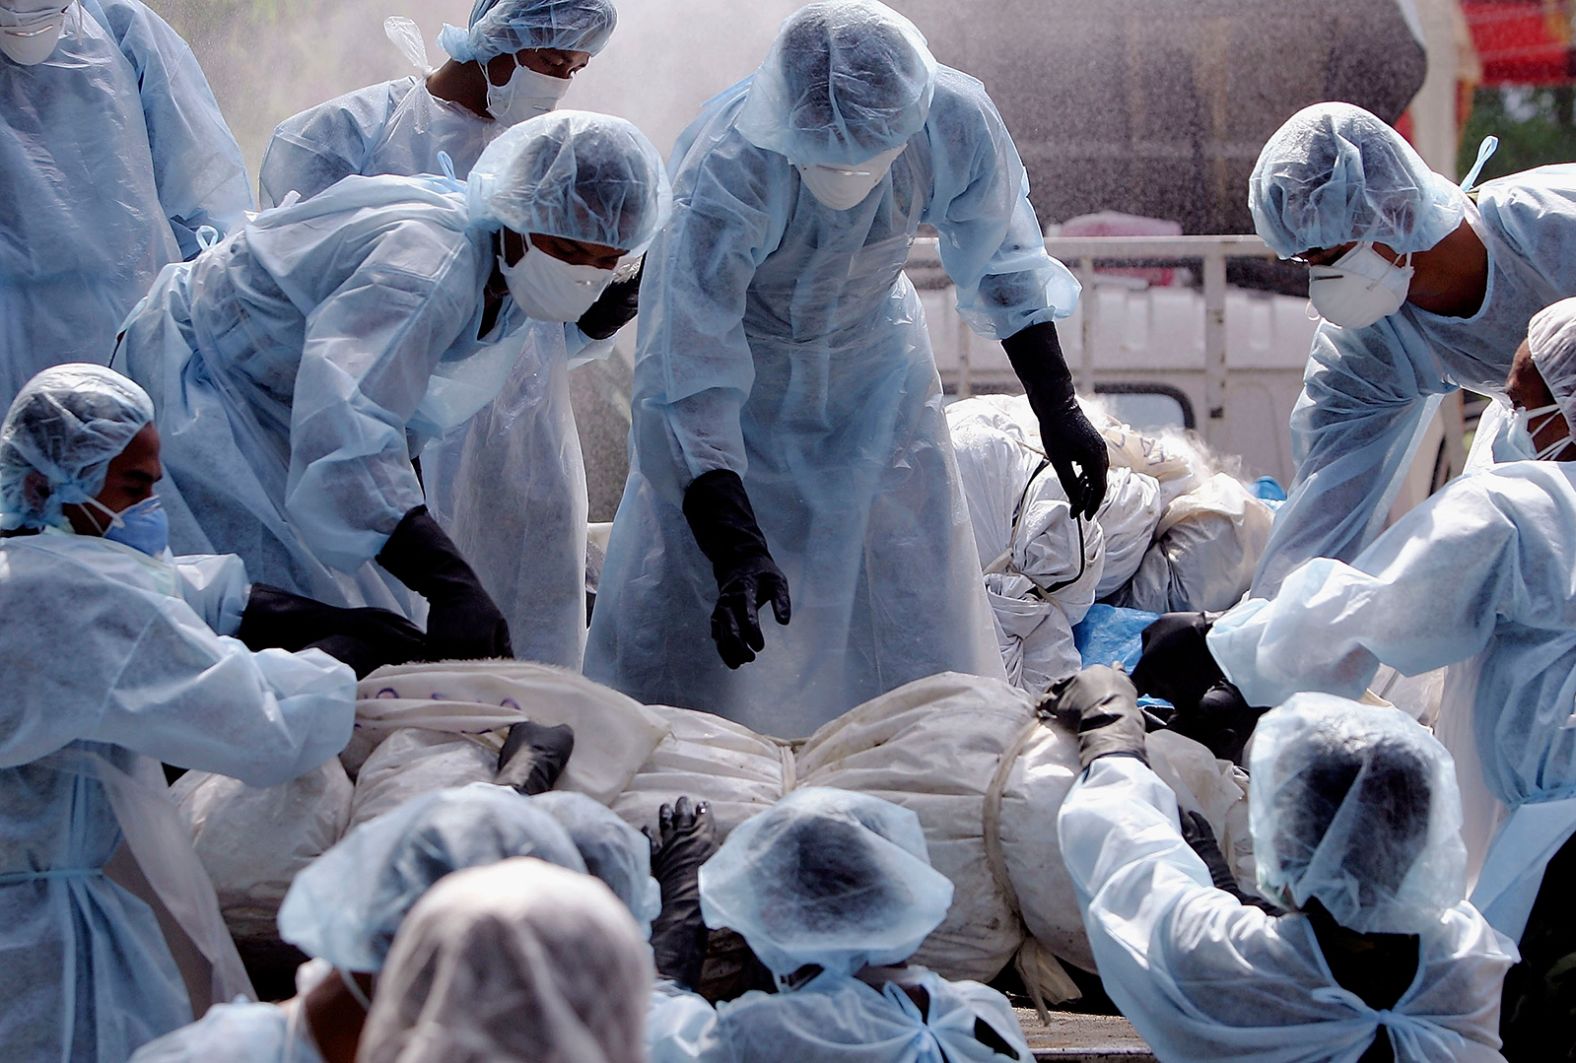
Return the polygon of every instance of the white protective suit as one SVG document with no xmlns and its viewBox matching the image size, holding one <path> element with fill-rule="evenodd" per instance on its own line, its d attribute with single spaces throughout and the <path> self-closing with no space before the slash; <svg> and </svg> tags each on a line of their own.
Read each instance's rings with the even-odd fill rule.
<svg viewBox="0 0 1576 1063">
<path fill-rule="evenodd" d="M 1506 464 L 1454 481 L 1403 517 L 1350 565 L 1318 558 L 1291 571 L 1274 601 L 1250 600 L 1217 621 L 1208 635 L 1209 651 L 1251 705 L 1274 705 L 1298 691 L 1318 691 L 1360 698 L 1381 663 L 1410 676 L 1450 665 L 1437 731 L 1458 764 L 1473 901 L 1499 931 L 1519 941 L 1548 860 L 1576 830 L 1576 728 L 1570 725 L 1576 698 L 1576 545 L 1568 530 L 1576 526 L 1576 464 L 1526 461 Z"/>
<path fill-rule="evenodd" d="M 1213 887 L 1207 867 L 1181 836 L 1175 795 L 1142 761 L 1125 755 L 1095 759 L 1065 800 L 1058 819 L 1062 854 L 1075 883 L 1101 977 L 1107 991 L 1161 1059 L 1169 1061 L 1256 1061 L 1286 1063 L 1358 1060 L 1378 1036 L 1388 1034 L 1397 1062 L 1497 1061 L 1500 984 L 1515 952 L 1465 901 L 1448 910 L 1420 942 L 1418 975 L 1393 1008 L 1380 1012 L 1334 981 L 1307 916 L 1273 916 Z"/>
</svg>

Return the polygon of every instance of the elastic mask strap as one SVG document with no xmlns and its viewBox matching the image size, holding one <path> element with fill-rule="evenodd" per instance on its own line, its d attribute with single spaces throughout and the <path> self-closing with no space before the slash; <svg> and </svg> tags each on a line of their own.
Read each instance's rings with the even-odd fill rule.
<svg viewBox="0 0 1576 1063">
<path fill-rule="evenodd" d="M 110 529 L 124 526 L 124 522 L 119 513 L 110 509 L 95 498 L 88 498 L 81 504 L 85 507 L 92 507 L 109 518 L 109 526 L 101 526 L 96 518 L 91 513 L 87 514 L 95 529 L 102 536 Z"/>
<path fill-rule="evenodd" d="M 368 997 L 350 973 L 336 967 L 336 971 L 342 983 L 350 994 L 362 1008 L 366 1012 L 370 1012 L 371 1003 Z"/>
<path fill-rule="evenodd" d="M 1495 153 L 1499 145 L 1499 140 L 1497 136 L 1489 135 L 1484 138 L 1480 145 L 1475 163 L 1461 183 L 1460 187 L 1465 192 L 1469 193 L 1474 191 L 1478 179 L 1485 165 Z"/>
</svg>

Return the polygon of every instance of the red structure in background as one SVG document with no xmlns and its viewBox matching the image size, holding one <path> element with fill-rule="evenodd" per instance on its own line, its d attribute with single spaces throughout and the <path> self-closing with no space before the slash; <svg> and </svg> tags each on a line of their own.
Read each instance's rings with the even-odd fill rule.
<svg viewBox="0 0 1576 1063">
<path fill-rule="evenodd" d="M 1462 0 L 1461 5 L 1482 70 L 1481 84 L 1489 87 L 1506 85 L 1545 86 L 1568 84 L 1576 79 L 1576 68 L 1572 48 L 1572 0 Z"/>
</svg>

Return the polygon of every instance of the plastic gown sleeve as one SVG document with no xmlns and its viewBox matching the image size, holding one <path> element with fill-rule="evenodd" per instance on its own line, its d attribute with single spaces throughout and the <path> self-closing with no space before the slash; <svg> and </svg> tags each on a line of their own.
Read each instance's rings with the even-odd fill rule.
<svg viewBox="0 0 1576 1063">
<path fill-rule="evenodd" d="M 1382 662 L 1409 676 L 1465 660 L 1488 646 L 1501 616 L 1532 618 L 1552 630 L 1576 628 L 1576 598 L 1572 597 L 1576 559 L 1576 543 L 1558 530 L 1576 527 L 1571 491 L 1546 492 L 1533 477 L 1558 471 L 1511 468 L 1458 479 L 1404 516 L 1351 564 L 1325 558 L 1305 562 L 1286 577 L 1275 600 L 1248 600 L 1216 622 L 1206 638 L 1212 655 L 1251 705 L 1277 705 L 1301 690 L 1359 699 Z M 1525 535 L 1513 513 L 1527 507 L 1546 512 Z"/>
<path fill-rule="evenodd" d="M 367 259 L 326 299 L 309 314 L 291 416 L 291 450 L 285 509 L 303 538 L 331 565 L 349 571 L 376 557 L 403 516 L 425 500 L 410 461 L 406 428 L 424 395 L 440 359 L 474 317 L 482 287 L 472 256 L 426 227 L 401 226 L 384 235 Z"/>
<path fill-rule="evenodd" d="M 1422 340 L 1398 314 L 1365 329 L 1344 329 L 1322 323 L 1316 334 L 1302 392 L 1290 418 L 1297 472 L 1288 501 L 1277 514 L 1271 538 L 1259 563 L 1251 591 L 1253 597 L 1272 597 L 1289 571 L 1311 557 L 1330 557 L 1349 562 L 1379 533 L 1416 446 L 1442 395 L 1454 390 Z"/>
<path fill-rule="evenodd" d="M 316 650 L 295 654 L 274 650 L 253 653 L 237 640 L 216 635 L 181 598 L 128 589 L 71 612 L 62 622 L 92 624 L 75 642 L 80 668 L 42 672 L 25 698 L 13 700 L 12 712 L 0 712 L 0 767 L 12 767 L 38 760 L 74 740 L 107 742 L 187 768 L 222 773 L 257 787 L 275 785 L 296 777 L 338 753 L 349 740 L 354 717 L 355 680 L 349 668 Z M 38 618 L 39 637 L 51 637 L 54 610 Z M 37 705 L 58 705 L 58 712 L 39 712 Z"/>
<path fill-rule="evenodd" d="M 185 258 L 190 259 L 200 250 L 195 230 L 207 224 L 223 235 L 244 221 L 243 213 L 253 205 L 242 153 L 222 115 L 198 61 L 185 41 L 148 6 L 116 0 L 86 0 L 83 6 L 105 26 L 134 67 L 138 79 L 160 201 Z"/>
<path fill-rule="evenodd" d="M 746 295 L 757 269 L 777 243 L 790 204 L 787 160 L 747 145 L 734 135 L 723 149 L 713 149 L 699 164 L 690 189 L 675 205 L 673 218 L 649 251 L 640 299 L 644 310 L 637 359 L 659 358 L 662 396 L 665 413 L 677 467 L 687 469 L 691 480 L 710 470 L 728 469 L 744 476 L 746 463 L 740 413 L 754 381 L 754 363 L 743 325 Z"/>
<path fill-rule="evenodd" d="M 979 81 L 944 67 L 937 82 L 957 81 L 950 93 L 938 89 L 927 128 L 934 160 L 935 186 L 924 220 L 937 228 L 942 265 L 956 286 L 957 309 L 972 329 L 985 338 L 1003 340 L 1029 326 L 1067 318 L 1077 306 L 1080 286 L 1068 269 L 1047 253 L 1042 230 L 1028 197 L 1028 179 L 1016 147 L 999 114 Z"/>
<path fill-rule="evenodd" d="M 1188 949 L 1192 934 L 1227 937 L 1233 917 L 1264 918 L 1263 913 L 1242 907 L 1236 899 L 1214 887 L 1207 867 L 1181 836 L 1175 795 L 1146 764 L 1134 758 L 1118 757 L 1096 760 L 1069 793 L 1059 814 L 1058 829 L 1063 858 L 1071 877 L 1097 963 L 1113 1000 L 1146 1038 L 1154 1036 L 1157 1027 L 1166 1029 L 1168 1043 L 1176 1044 L 1196 1022 L 1215 1026 L 1217 1021 L 1199 1011 L 1180 993 L 1172 993 L 1164 967 L 1174 934 L 1177 949 Z M 1183 935 L 1183 909 L 1196 909 L 1196 926 Z M 1226 990 L 1245 988 L 1252 975 L 1243 970 Z"/>
<path fill-rule="evenodd" d="M 233 636 L 239 628 L 251 592 L 243 560 L 235 555 L 191 555 L 174 558 L 179 594 L 216 634 Z"/>
</svg>

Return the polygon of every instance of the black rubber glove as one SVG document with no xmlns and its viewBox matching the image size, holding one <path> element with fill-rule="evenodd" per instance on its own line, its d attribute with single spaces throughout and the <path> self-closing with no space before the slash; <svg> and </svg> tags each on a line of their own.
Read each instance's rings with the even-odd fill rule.
<svg viewBox="0 0 1576 1063">
<path fill-rule="evenodd" d="M 581 332 L 593 340 L 604 340 L 611 337 L 636 316 L 638 309 L 638 298 L 644 263 L 642 259 L 641 266 L 632 277 L 610 283 L 592 305 L 578 320 L 577 325 Z"/>
<path fill-rule="evenodd" d="M 692 803 L 688 797 L 680 797 L 674 805 L 663 805 L 659 812 L 659 833 L 653 839 L 652 874 L 661 887 L 662 911 L 653 923 L 651 941 L 658 973 L 691 990 L 698 986 L 705 957 L 708 934 L 701 915 L 698 870 L 720 845 L 706 801 Z"/>
<path fill-rule="evenodd" d="M 1031 407 L 1037 418 L 1045 452 L 1070 502 L 1073 513 L 1093 520 L 1105 496 L 1109 457 L 1104 438 L 1087 419 L 1078 405 L 1071 375 L 1063 356 L 1054 324 L 1049 322 L 1030 326 L 1001 342 L 1013 369 L 1023 385 Z"/>
<path fill-rule="evenodd" d="M 1243 904 L 1258 907 L 1273 914 L 1280 914 L 1280 909 L 1261 898 L 1243 891 L 1222 852 L 1207 818 L 1202 813 L 1178 809 L 1182 838 L 1207 866 L 1213 887 L 1230 894 Z"/>
<path fill-rule="evenodd" d="M 429 604 L 427 631 L 427 660 L 445 660 L 513 657 L 507 622 L 451 539 L 422 505 L 407 512 L 376 559 L 384 568 L 412 590 L 426 598 Z"/>
<path fill-rule="evenodd" d="M 1202 612 L 1188 613 L 1165 613 L 1142 632 L 1142 656 L 1133 673 L 1134 684 L 1141 693 L 1169 701 L 1179 710 L 1196 705 L 1209 689 L 1225 678 L 1210 652 L 1205 639 L 1214 619 Z"/>
<path fill-rule="evenodd" d="M 424 657 L 427 639 L 420 629 L 399 614 L 376 608 L 346 608 L 334 606 L 264 584 L 253 584 L 235 636 L 252 650 L 275 648 L 296 651 L 315 647 L 352 666 L 358 678 L 386 664 L 401 664 Z"/>
<path fill-rule="evenodd" d="M 787 580 L 770 555 L 764 535 L 759 528 L 741 479 L 731 470 L 713 470 L 695 479 L 686 491 L 682 509 L 702 553 L 711 561 L 719 593 L 711 619 L 711 633 L 723 661 L 731 670 L 753 660 L 765 643 L 758 616 L 760 607 L 769 602 L 778 624 L 789 624 L 791 607 Z"/>
<path fill-rule="evenodd" d="M 1218 758 L 1242 765 L 1244 749 L 1260 717 L 1268 709 L 1249 706 L 1235 686 L 1223 680 L 1209 689 L 1196 704 L 1179 706 L 1167 728 L 1205 745 Z"/>
<path fill-rule="evenodd" d="M 1054 685 L 1049 692 L 1052 712 L 1063 721 L 1075 726 L 1080 740 L 1080 763 L 1085 769 L 1098 757 L 1112 755 L 1132 755 L 1148 764 L 1145 749 L 1146 724 L 1144 713 L 1136 706 L 1136 693 L 1130 679 L 1119 670 L 1102 665 L 1087 668 L 1077 674 Z"/>
<path fill-rule="evenodd" d="M 573 730 L 569 725 L 547 725 L 525 721 L 510 727 L 499 756 L 495 783 L 506 785 L 527 796 L 541 794 L 552 790 L 573 752 L 575 741 Z"/>
</svg>

